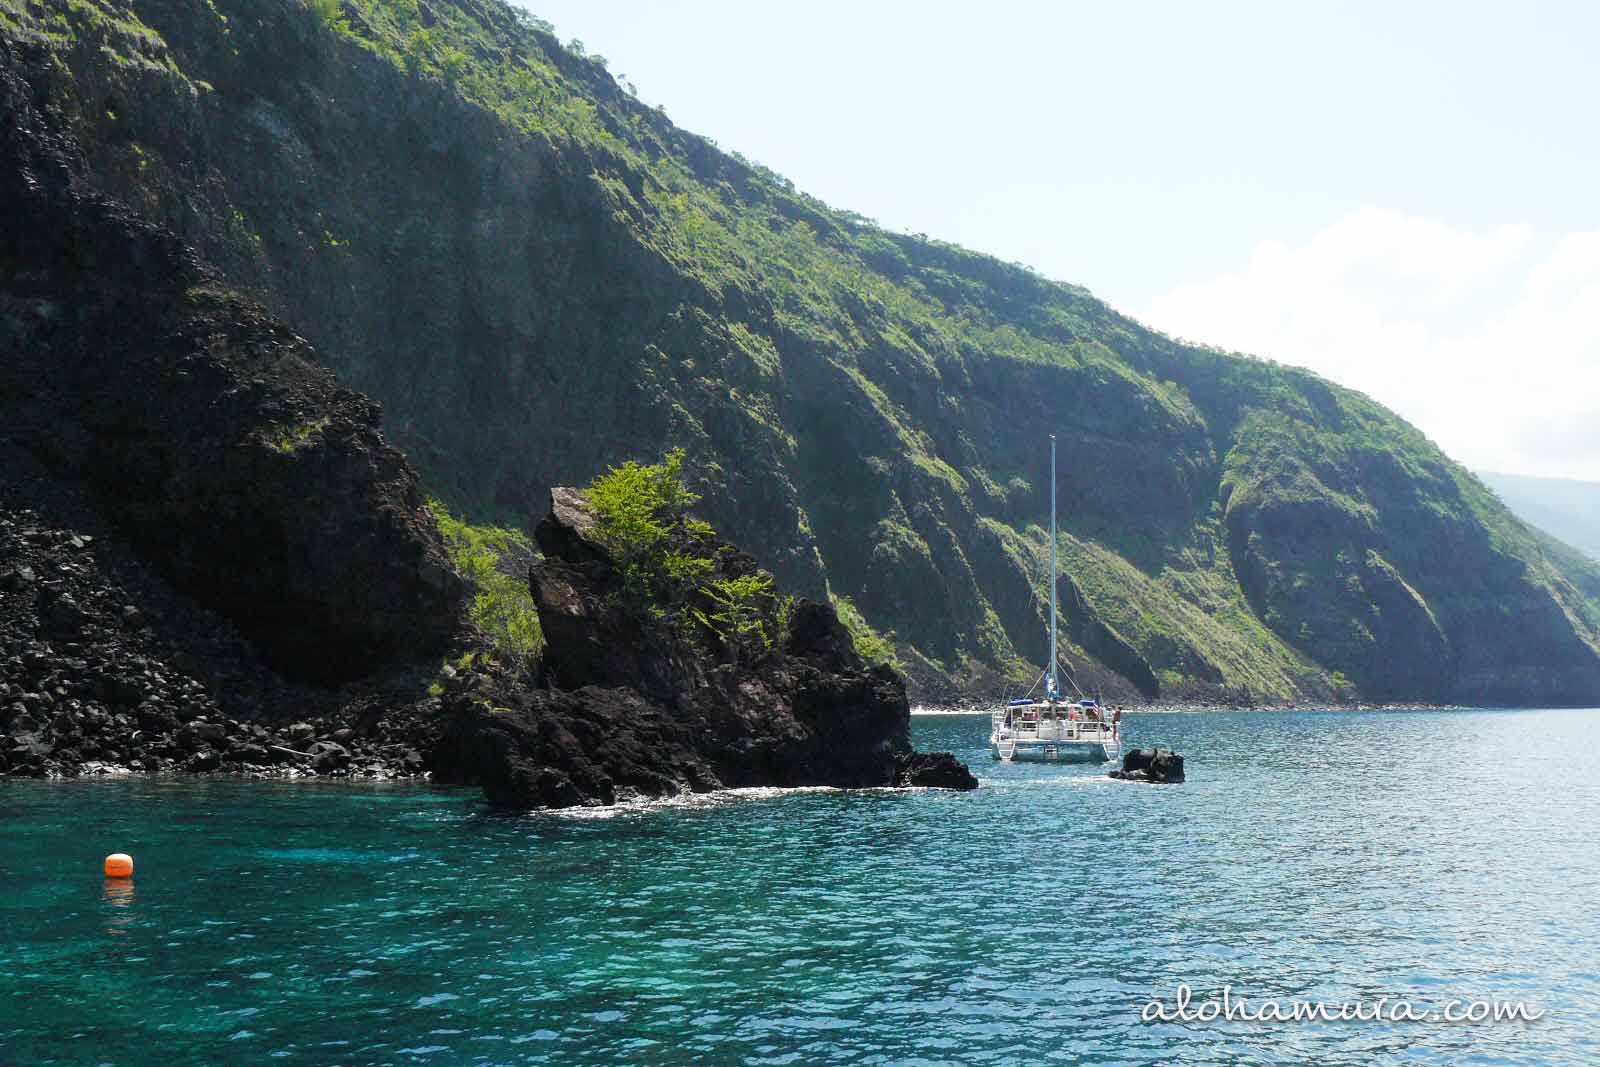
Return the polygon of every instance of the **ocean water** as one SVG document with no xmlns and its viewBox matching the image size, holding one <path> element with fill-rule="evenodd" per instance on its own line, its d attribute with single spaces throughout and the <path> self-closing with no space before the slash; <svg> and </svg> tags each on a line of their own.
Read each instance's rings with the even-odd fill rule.
<svg viewBox="0 0 1600 1067">
<path fill-rule="evenodd" d="M 979 791 L 749 791 L 603 815 L 489 815 L 473 790 L 188 780 L 0 781 L 0 1063 L 9 1064 L 983 1064 L 1571 1064 L 1600 1062 L 1600 712 L 1319 712 L 1140 715 L 1126 723 L 1130 743 L 1167 742 L 1186 754 L 1190 782 L 1173 788 L 1113 782 L 1093 768 L 996 765 L 987 759 L 983 716 L 918 716 L 916 741 L 967 756 L 984 783 Z M 1141 1021 L 1152 997 L 1171 1005 L 1180 982 L 1206 997 L 1342 1002 L 1392 997 L 1429 1010 L 1455 998 L 1524 1001 L 1542 1020 L 1492 1023 Z M 103 879 L 101 858 L 120 849 L 138 864 L 131 883 Z"/>
</svg>

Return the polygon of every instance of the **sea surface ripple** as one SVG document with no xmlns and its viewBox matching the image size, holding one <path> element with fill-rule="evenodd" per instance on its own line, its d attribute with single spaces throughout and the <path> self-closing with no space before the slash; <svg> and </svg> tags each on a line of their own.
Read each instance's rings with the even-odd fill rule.
<svg viewBox="0 0 1600 1067">
<path fill-rule="evenodd" d="M 918 716 L 918 747 L 956 750 L 983 779 L 977 792 L 752 790 L 597 814 L 490 815 L 474 790 L 168 779 L 0 783 L 0 1063 L 637 1064 L 1510 1064 L 1600 1063 L 1600 711 L 1162 713 L 1129 719 L 1129 743 L 1167 742 L 1186 755 L 1190 781 L 1174 788 L 1116 783 L 1098 769 L 1001 765 L 987 759 L 985 716 Z M 1426 1009 L 1455 998 L 1525 1000 L 1543 1020 L 1493 1024 L 1141 1022 L 1141 1007 L 1185 982 L 1198 994 L 1338 1002 L 1399 997 Z M 99 860 L 113 850 L 135 855 L 132 882 L 103 879 Z"/>
</svg>

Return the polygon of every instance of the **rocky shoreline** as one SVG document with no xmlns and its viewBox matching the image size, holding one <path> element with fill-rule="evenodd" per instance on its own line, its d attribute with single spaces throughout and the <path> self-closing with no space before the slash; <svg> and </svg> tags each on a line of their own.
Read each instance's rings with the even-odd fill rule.
<svg viewBox="0 0 1600 1067">
<path fill-rule="evenodd" d="M 0 443 L 0 707 L 0 774 L 39 777 L 140 773 L 222 773 L 262 777 L 317 776 L 386 779 L 421 776 L 426 772 L 422 755 L 436 729 L 411 705 L 387 706 L 357 692 L 341 693 L 286 680 L 261 662 L 255 647 L 232 624 L 172 589 L 117 536 L 76 505 L 73 494 L 39 476 L 25 455 Z M 26 496 L 44 510 L 18 503 Z"/>
<path fill-rule="evenodd" d="M 480 785 L 493 806 L 522 809 L 617 803 L 752 785 L 917 786 L 973 788 L 977 781 L 951 755 L 915 753 L 909 744 L 909 708 L 900 676 L 862 663 L 830 605 L 798 603 L 786 644 L 763 661 L 740 669 L 718 659 L 715 648 L 656 630 L 606 599 L 606 552 L 571 521 L 580 496 L 569 492 L 538 527 L 548 557 L 531 574 L 546 625 L 556 636 L 539 677 L 504 668 L 486 657 L 465 667 L 416 662 L 336 689 L 284 678 L 233 623 L 179 592 L 95 513 L 88 498 L 52 479 L 25 453 L 0 443 L 0 774 L 41 779 L 135 774 L 419 781 Z M 748 557 L 724 545 L 723 566 L 753 568 Z M 584 684 L 566 690 L 551 684 L 560 675 Z M 601 663 L 592 660 L 596 648 L 611 650 Z"/>
</svg>

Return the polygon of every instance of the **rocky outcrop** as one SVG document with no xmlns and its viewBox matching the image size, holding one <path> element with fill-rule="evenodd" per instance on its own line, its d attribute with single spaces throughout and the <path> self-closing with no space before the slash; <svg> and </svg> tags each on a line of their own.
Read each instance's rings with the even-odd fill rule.
<svg viewBox="0 0 1600 1067">
<path fill-rule="evenodd" d="M 1111 778 L 1160 784 L 1176 784 L 1185 781 L 1183 756 L 1161 746 L 1150 749 L 1135 748 L 1124 753 L 1122 768 L 1108 773 Z"/>
<path fill-rule="evenodd" d="M 831 606 L 802 600 L 792 608 L 785 633 L 763 654 L 742 663 L 710 632 L 689 630 L 656 617 L 625 597 L 614 559 L 590 534 L 593 519 L 580 493 L 558 488 L 535 534 L 546 556 L 529 574 L 547 644 L 544 660 L 545 688 L 519 687 L 493 669 L 461 677 L 443 697 L 447 727 L 432 761 L 436 779 L 481 782 L 491 803 L 510 808 L 560 807 L 755 785 L 852 787 L 913 785 L 974 788 L 977 780 L 950 754 L 918 754 L 911 749 L 905 684 L 891 669 L 864 665 Z M 737 577 L 755 569 L 751 558 L 724 545 L 716 554 L 717 576 Z"/>
<path fill-rule="evenodd" d="M 341 693 L 288 680 L 262 662 L 255 644 L 227 620 L 176 591 L 89 507 L 87 499 L 56 482 L 22 450 L 0 442 L 0 774 L 35 777 L 137 772 L 383 778 L 418 776 L 435 727 L 413 694 Z"/>
</svg>

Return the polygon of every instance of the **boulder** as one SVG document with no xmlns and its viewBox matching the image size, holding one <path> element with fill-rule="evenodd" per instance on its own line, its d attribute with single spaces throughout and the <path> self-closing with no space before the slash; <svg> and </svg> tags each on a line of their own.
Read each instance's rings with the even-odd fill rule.
<svg viewBox="0 0 1600 1067">
<path fill-rule="evenodd" d="M 145 694 L 143 685 L 133 678 L 114 673 L 102 673 L 94 682 L 97 697 L 109 704 L 133 707 L 143 701 Z"/>
<path fill-rule="evenodd" d="M 259 744 L 251 743 L 243 743 L 235 746 L 228 752 L 228 761 L 256 765 L 265 765 L 273 761 L 267 749 Z"/>
<path fill-rule="evenodd" d="M 207 741 L 200 733 L 194 724 L 188 724 L 177 730 L 174 736 L 175 743 L 181 750 L 191 753 L 199 752 L 207 746 Z"/>
<path fill-rule="evenodd" d="M 13 770 L 41 766 L 51 755 L 51 746 L 39 738 L 36 734 L 24 732 L 14 735 L 6 746 L 6 755 L 8 763 Z"/>
<path fill-rule="evenodd" d="M 312 767 L 318 774 L 326 774 L 347 768 L 351 761 L 351 755 L 343 745 L 329 741 L 317 741 L 309 749 L 312 759 Z"/>
<path fill-rule="evenodd" d="M 70 594 L 58 594 L 46 587 L 36 598 L 36 610 L 41 634 L 52 637 L 71 637 L 77 635 L 90 618 Z"/>
<path fill-rule="evenodd" d="M 194 733 L 201 739 L 210 744 L 219 744 L 224 741 L 227 732 L 223 724 L 198 719 L 188 724 Z"/>
<path fill-rule="evenodd" d="M 1157 746 L 1150 749 L 1135 748 L 1124 753 L 1122 769 L 1110 772 L 1109 777 L 1123 780 L 1148 782 L 1162 784 L 1175 784 L 1185 781 L 1183 756 L 1163 746 Z"/>
<path fill-rule="evenodd" d="M 11 591 L 21 591 L 31 586 L 34 581 L 34 573 L 29 566 L 17 566 L 0 571 L 0 590 Z"/>
<path fill-rule="evenodd" d="M 976 789 L 979 783 L 966 765 L 962 763 L 951 753 L 914 753 L 903 760 L 897 772 L 896 784 L 903 786 L 965 790 Z"/>
</svg>

